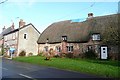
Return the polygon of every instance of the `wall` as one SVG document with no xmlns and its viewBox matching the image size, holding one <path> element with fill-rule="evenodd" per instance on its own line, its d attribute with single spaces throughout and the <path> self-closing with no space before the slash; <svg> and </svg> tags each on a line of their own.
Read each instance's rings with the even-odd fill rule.
<svg viewBox="0 0 120 80">
<path fill-rule="evenodd" d="M 17 57 L 22 50 L 26 51 L 26 55 L 30 54 L 28 53 L 33 53 L 33 55 L 37 55 L 38 51 L 38 46 L 37 41 L 40 35 L 32 25 L 29 25 L 19 30 L 19 41 L 18 46 L 19 44 L 18 49 L 18 53 Z M 27 39 L 24 39 L 24 34 L 27 34 Z"/>
<path fill-rule="evenodd" d="M 41 52 L 45 52 L 44 47 L 47 46 L 49 47 L 49 51 L 51 47 L 55 52 L 56 53 L 57 53 L 56 50 L 56 46 L 60 46 L 62 51 L 60 52 L 63 53 L 67 53 L 65 54 L 69 53 L 67 50 L 67 47 L 66 46 L 72 45 L 73 47 L 73 52 L 70 52 L 71 53 L 73 53 L 74 57 L 77 57 L 81 54 L 86 52 L 88 48 L 88 45 L 92 45 L 94 51 L 95 50 L 98 54 L 98 56 L 100 52 L 99 51 L 99 42 L 95 42 L 94 40 L 94 42 L 90 40 L 89 42 L 83 43 L 67 43 L 63 42 L 54 44 L 46 44 L 48 45 L 44 44 L 39 44 L 39 48 L 38 46 L 39 50 L 39 54 Z M 97 47 L 94 46 L 98 45 L 97 46 Z"/>
<path fill-rule="evenodd" d="M 7 49 L 5 48 L 15 48 L 17 53 L 17 46 L 18 42 L 17 44 L 18 36 L 18 31 L 16 31 L 16 32 L 8 34 L 4 36 L 4 47 L 6 51 Z M 8 53 L 7 51 L 7 55 L 10 55 Z M 16 55 L 16 54 L 15 53 L 15 55 Z"/>
</svg>

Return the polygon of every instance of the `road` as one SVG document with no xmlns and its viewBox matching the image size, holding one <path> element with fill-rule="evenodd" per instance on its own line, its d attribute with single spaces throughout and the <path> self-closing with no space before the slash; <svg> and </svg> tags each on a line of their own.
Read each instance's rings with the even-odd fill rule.
<svg viewBox="0 0 120 80">
<path fill-rule="evenodd" d="M 50 67 L 35 65 L 27 63 L 19 62 L 11 60 L 10 60 L 3 58 L 2 59 L 2 66 L 0 66 L 0 68 L 2 71 L 2 79 L 4 79 L 4 80 L 8 78 L 16 78 L 21 79 L 19 78 L 24 79 L 22 78 L 36 80 L 40 79 L 40 80 L 44 78 L 99 78 L 95 76 L 88 74 L 90 75 L 81 73 L 70 71 L 62 70 Z"/>
</svg>

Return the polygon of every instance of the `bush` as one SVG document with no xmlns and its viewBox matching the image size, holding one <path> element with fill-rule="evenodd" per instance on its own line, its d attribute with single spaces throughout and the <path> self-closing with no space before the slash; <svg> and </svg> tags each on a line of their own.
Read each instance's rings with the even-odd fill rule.
<svg viewBox="0 0 120 80">
<path fill-rule="evenodd" d="M 32 56 L 34 54 L 30 52 L 28 55 L 28 56 Z"/>
<path fill-rule="evenodd" d="M 26 54 L 26 53 L 23 49 L 19 54 L 19 56 L 25 56 Z"/>
<path fill-rule="evenodd" d="M 92 50 L 88 50 L 90 51 L 84 53 L 83 56 L 83 58 L 96 59 L 97 57 L 96 53 Z"/>
<path fill-rule="evenodd" d="M 38 56 L 42 56 L 43 54 L 43 52 L 41 52 L 36 55 Z"/>
<path fill-rule="evenodd" d="M 66 56 L 68 58 L 73 58 L 73 53 L 67 53 Z"/>
<path fill-rule="evenodd" d="M 120 57 L 119 59 L 120 54 L 116 53 L 111 53 L 107 56 L 109 56 L 109 59 L 114 60 L 119 60 L 120 62 Z"/>
</svg>

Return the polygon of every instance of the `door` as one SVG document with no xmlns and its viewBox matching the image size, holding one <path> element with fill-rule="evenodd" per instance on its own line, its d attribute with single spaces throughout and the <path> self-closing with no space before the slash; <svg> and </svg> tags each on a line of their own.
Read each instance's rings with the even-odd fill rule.
<svg viewBox="0 0 120 80">
<path fill-rule="evenodd" d="M 108 55 L 107 48 L 107 47 L 101 47 L 101 59 L 107 59 L 107 53 Z"/>
</svg>

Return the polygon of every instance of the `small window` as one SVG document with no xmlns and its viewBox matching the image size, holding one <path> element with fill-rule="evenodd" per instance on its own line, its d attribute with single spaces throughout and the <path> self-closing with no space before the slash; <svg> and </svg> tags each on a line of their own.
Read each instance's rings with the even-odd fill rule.
<svg viewBox="0 0 120 80">
<path fill-rule="evenodd" d="M 16 35 L 14 32 L 12 35 L 12 39 L 15 39 Z"/>
<path fill-rule="evenodd" d="M 48 46 L 45 46 L 44 48 L 45 52 L 48 52 Z"/>
<path fill-rule="evenodd" d="M 57 52 L 61 52 L 61 50 L 60 46 L 57 46 L 56 49 Z"/>
<path fill-rule="evenodd" d="M 24 39 L 27 39 L 27 34 L 25 32 L 24 37 Z"/>
<path fill-rule="evenodd" d="M 73 52 L 73 46 L 67 46 L 67 51 L 69 52 Z"/>
<path fill-rule="evenodd" d="M 67 41 L 67 36 L 62 36 L 62 41 Z"/>
<path fill-rule="evenodd" d="M 92 36 L 92 40 L 100 40 L 100 34 L 93 34 Z"/>
<path fill-rule="evenodd" d="M 88 51 L 92 50 L 92 45 L 88 45 Z"/>
</svg>

